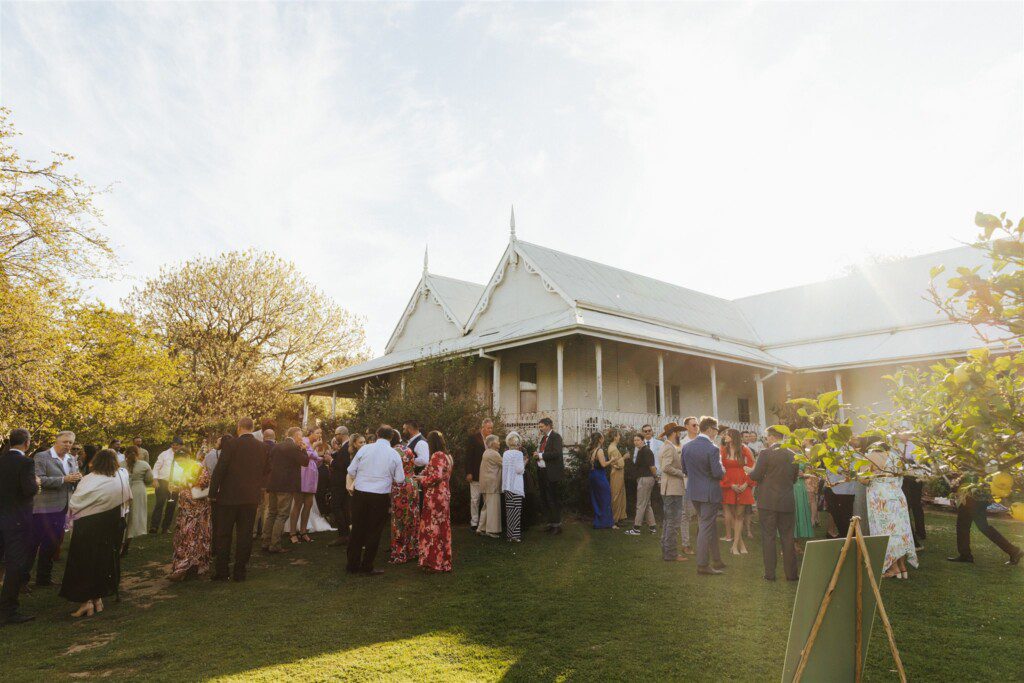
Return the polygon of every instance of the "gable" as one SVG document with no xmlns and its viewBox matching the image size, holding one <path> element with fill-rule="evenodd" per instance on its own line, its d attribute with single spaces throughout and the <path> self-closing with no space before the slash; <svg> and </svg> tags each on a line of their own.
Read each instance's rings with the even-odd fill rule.
<svg viewBox="0 0 1024 683">
<path fill-rule="evenodd" d="M 461 337 L 462 329 L 453 322 L 428 289 L 420 288 L 417 292 L 411 311 L 404 317 L 401 329 L 396 331 L 396 336 L 388 347 L 388 352 L 416 348 L 443 340 Z"/>
<path fill-rule="evenodd" d="M 483 295 L 476 311 L 472 329 L 474 333 L 507 326 L 515 322 L 547 314 L 570 310 L 572 308 L 560 294 L 550 289 L 538 273 L 534 272 L 521 258 L 511 258 L 502 262 L 502 268 L 492 280 L 492 284 Z"/>
</svg>

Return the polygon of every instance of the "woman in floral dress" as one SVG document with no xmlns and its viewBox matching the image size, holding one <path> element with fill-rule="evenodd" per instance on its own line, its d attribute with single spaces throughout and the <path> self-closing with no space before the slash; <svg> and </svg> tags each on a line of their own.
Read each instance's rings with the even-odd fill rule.
<svg viewBox="0 0 1024 683">
<path fill-rule="evenodd" d="M 446 453 L 447 449 L 442 433 L 433 430 L 426 438 L 432 454 L 429 463 L 420 476 L 419 481 L 424 490 L 423 512 L 419 522 L 419 565 L 428 571 L 447 572 L 452 570 L 451 526 L 450 517 L 450 488 L 449 481 L 453 466 L 452 457 Z"/>
<path fill-rule="evenodd" d="M 397 445 L 398 439 L 397 431 L 393 431 L 393 446 L 402 460 L 406 480 L 401 484 L 392 484 L 391 515 L 391 545 L 389 562 L 397 564 L 408 562 L 418 558 L 419 488 L 414 477 L 414 452 Z"/>
<path fill-rule="evenodd" d="M 894 452 L 887 453 L 883 450 L 871 450 L 866 454 L 876 475 L 868 481 L 866 494 L 870 535 L 889 535 L 884 564 L 884 577 L 908 579 L 907 562 L 917 569 L 918 563 L 906 499 L 902 489 L 902 476 L 898 476 L 900 469 L 899 456 Z"/>
<path fill-rule="evenodd" d="M 173 581 L 181 581 L 207 571 L 211 560 L 211 509 L 209 499 L 205 495 L 210 485 L 210 472 L 205 467 L 197 466 L 188 469 L 185 482 L 178 494 L 177 505 L 178 509 L 177 522 L 173 543 L 172 573 L 169 578 Z M 203 494 L 198 498 L 194 497 L 193 491 Z"/>
</svg>

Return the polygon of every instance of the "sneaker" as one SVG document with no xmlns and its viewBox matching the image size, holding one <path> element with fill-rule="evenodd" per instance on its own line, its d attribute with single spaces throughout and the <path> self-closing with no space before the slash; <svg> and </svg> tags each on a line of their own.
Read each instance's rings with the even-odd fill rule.
<svg viewBox="0 0 1024 683">
<path fill-rule="evenodd" d="M 641 533 L 640 529 L 636 528 L 632 528 L 632 529 L 626 531 L 625 534 L 628 535 L 633 536 L 637 536 L 641 535 Z"/>
<path fill-rule="evenodd" d="M 658 533 L 657 528 L 656 526 L 652 526 L 651 528 L 650 526 L 650 533 L 654 535 L 657 535 Z"/>
</svg>

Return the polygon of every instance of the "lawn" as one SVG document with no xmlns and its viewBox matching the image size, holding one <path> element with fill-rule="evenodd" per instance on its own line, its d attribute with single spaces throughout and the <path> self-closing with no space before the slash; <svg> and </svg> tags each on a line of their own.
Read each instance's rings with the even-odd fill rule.
<svg viewBox="0 0 1024 683">
<path fill-rule="evenodd" d="M 424 575 L 414 566 L 390 567 L 383 578 L 349 577 L 343 573 L 343 550 L 327 547 L 327 534 L 285 556 L 256 555 L 245 584 L 228 584 L 199 580 L 174 586 L 165 580 L 170 553 L 170 536 L 143 537 L 126 560 L 122 602 L 109 601 L 105 613 L 81 622 L 69 619 L 71 608 L 50 589 L 37 589 L 23 607 L 39 618 L 29 625 L 0 629 L 1 678 L 4 682 L 50 680 L 56 677 L 167 680 L 232 679 L 265 680 L 554 680 L 668 679 L 710 681 L 776 681 L 780 675 L 796 585 L 762 581 L 759 545 L 751 543 L 751 555 L 728 558 L 727 577 L 697 577 L 691 564 L 661 562 L 658 539 L 647 533 L 637 539 L 614 531 L 595 531 L 582 522 L 569 524 L 560 538 L 532 532 L 520 546 L 472 536 L 466 526 L 455 529 L 456 567 L 451 575 Z M 1024 680 L 1023 648 L 1024 567 L 1003 567 L 1004 557 L 977 532 L 974 539 L 976 565 L 949 564 L 943 559 L 954 546 L 953 516 L 935 512 L 928 516 L 929 544 L 911 581 L 885 581 L 882 590 L 911 681 L 961 681 Z M 866 674 L 868 681 L 896 680 L 882 629 L 876 620 Z M 1018 544 L 1024 541 L 1024 525 L 1000 520 L 996 525 Z"/>
</svg>

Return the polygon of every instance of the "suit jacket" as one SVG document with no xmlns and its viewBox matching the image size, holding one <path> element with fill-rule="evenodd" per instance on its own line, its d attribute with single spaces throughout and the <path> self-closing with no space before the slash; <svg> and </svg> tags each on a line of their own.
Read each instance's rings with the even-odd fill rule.
<svg viewBox="0 0 1024 683">
<path fill-rule="evenodd" d="M 561 436 L 556 432 L 552 430 L 548 435 L 542 453 L 545 464 L 543 469 L 544 475 L 549 482 L 555 482 L 560 481 L 564 478 L 563 441 Z"/>
<path fill-rule="evenodd" d="M 31 529 L 33 508 L 33 499 L 38 490 L 35 478 L 35 465 L 34 460 L 17 451 L 9 450 L 0 455 L 0 528 L 12 528 Z"/>
<path fill-rule="evenodd" d="M 301 469 L 308 464 L 309 456 L 307 452 L 292 441 L 286 438 L 274 445 L 270 451 L 269 460 L 270 474 L 267 486 L 268 491 L 278 493 L 298 493 L 301 489 Z"/>
<path fill-rule="evenodd" d="M 487 449 L 483 454 L 480 469 L 480 493 L 496 494 L 501 492 L 502 474 L 502 456 L 497 450 Z"/>
<path fill-rule="evenodd" d="M 212 472 L 209 495 L 219 505 L 258 505 L 268 460 L 265 445 L 250 434 L 244 434 L 230 442 L 223 448 L 216 467 Z"/>
<path fill-rule="evenodd" d="M 748 476 L 758 483 L 758 508 L 777 512 L 795 512 L 795 505 L 793 486 L 799 474 L 799 467 L 794 461 L 794 454 L 789 450 L 773 447 L 760 451 L 754 468 Z"/>
<path fill-rule="evenodd" d="M 662 474 L 660 488 L 662 496 L 685 496 L 685 479 L 682 467 L 681 449 L 665 439 L 659 454 L 660 467 Z"/>
<path fill-rule="evenodd" d="M 473 482 L 480 482 L 480 471 L 483 453 L 486 449 L 483 435 L 478 431 L 470 435 L 467 446 L 466 467 L 466 473 L 473 476 Z"/>
<path fill-rule="evenodd" d="M 332 455 L 332 462 L 330 466 L 330 481 L 332 490 L 335 495 L 348 495 L 346 484 L 348 467 L 351 461 L 351 456 L 349 448 L 351 441 L 347 441 Z"/>
<path fill-rule="evenodd" d="M 50 455 L 50 449 L 36 453 L 33 457 L 35 474 L 41 481 L 41 491 L 33 498 L 33 513 L 52 513 L 66 510 L 75 485 L 63 482 L 66 473 L 60 462 Z"/>
<path fill-rule="evenodd" d="M 720 481 L 725 473 L 721 460 L 720 449 L 709 438 L 699 436 L 682 447 L 683 470 L 687 477 L 687 497 L 692 502 L 722 503 L 722 496 Z"/>
</svg>

